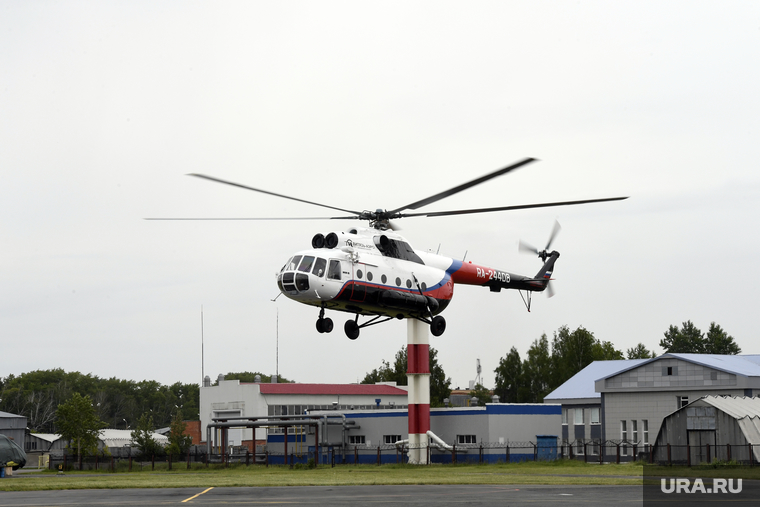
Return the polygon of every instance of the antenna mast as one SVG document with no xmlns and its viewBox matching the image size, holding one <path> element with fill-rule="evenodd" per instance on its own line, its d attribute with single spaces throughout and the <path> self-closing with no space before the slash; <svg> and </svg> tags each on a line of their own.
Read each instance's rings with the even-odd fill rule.
<svg viewBox="0 0 760 507">
<path fill-rule="evenodd" d="M 204 352 L 204 335 L 203 312 L 203 307 L 201 304 L 201 327 L 202 349 L 202 377 L 201 386 L 203 386 L 203 383 L 205 379 L 205 375 Z"/>
</svg>

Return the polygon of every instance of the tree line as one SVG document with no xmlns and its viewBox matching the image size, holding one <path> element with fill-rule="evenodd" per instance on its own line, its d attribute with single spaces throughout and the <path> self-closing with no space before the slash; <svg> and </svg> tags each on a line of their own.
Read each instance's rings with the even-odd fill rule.
<svg viewBox="0 0 760 507">
<path fill-rule="evenodd" d="M 495 385 L 493 390 L 478 384 L 470 394 L 483 403 L 491 402 L 493 394 L 497 394 L 501 403 L 542 403 L 544 397 L 594 361 L 603 360 L 644 359 L 656 357 L 656 353 L 641 343 L 627 350 L 625 355 L 610 342 L 597 339 L 592 332 L 581 326 L 572 331 L 565 325 L 554 332 L 551 342 L 546 334 L 533 341 L 524 359 L 514 346 L 501 360 L 495 370 Z M 667 353 L 740 354 L 741 349 L 730 335 L 713 321 L 707 333 L 703 333 L 690 321 L 685 321 L 681 327 L 671 325 L 658 344 Z M 407 385 L 407 372 L 406 347 L 402 347 L 396 354 L 393 364 L 383 359 L 381 366 L 366 374 L 361 383 L 366 384 L 384 381 L 394 381 L 399 385 Z M 451 379 L 446 376 L 442 366 L 438 363 L 436 350 L 430 347 L 431 394 L 431 407 L 443 406 L 443 400 L 450 395 Z"/>
<path fill-rule="evenodd" d="M 104 379 L 94 375 L 77 372 L 66 372 L 60 369 L 41 370 L 0 378 L 0 411 L 26 416 L 28 426 L 33 432 L 46 433 L 60 433 L 57 409 L 67 402 L 76 394 L 89 399 L 95 416 L 106 427 L 123 429 L 134 428 L 143 414 L 150 416 L 157 427 L 169 426 L 179 408 L 188 420 L 199 420 L 199 385 L 178 383 L 167 386 L 155 381 L 145 380 L 139 382 L 114 378 Z"/>
</svg>

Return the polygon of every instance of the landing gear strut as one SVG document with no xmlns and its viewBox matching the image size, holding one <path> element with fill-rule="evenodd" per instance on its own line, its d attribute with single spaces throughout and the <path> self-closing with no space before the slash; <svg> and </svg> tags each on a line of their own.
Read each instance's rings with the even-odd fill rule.
<svg viewBox="0 0 760 507">
<path fill-rule="evenodd" d="M 316 328 L 319 333 L 330 333 L 333 329 L 334 325 L 332 319 L 324 317 L 324 307 L 322 307 L 320 311 L 319 317 L 316 323 Z"/>
</svg>

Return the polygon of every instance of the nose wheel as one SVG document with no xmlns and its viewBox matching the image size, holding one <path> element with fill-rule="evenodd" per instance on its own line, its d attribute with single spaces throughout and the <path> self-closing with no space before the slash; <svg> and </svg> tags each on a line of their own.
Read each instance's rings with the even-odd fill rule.
<svg viewBox="0 0 760 507">
<path fill-rule="evenodd" d="M 333 329 L 334 325 L 332 319 L 324 317 L 324 308 L 321 307 L 319 317 L 316 323 L 316 328 L 319 333 L 330 333 Z"/>
</svg>

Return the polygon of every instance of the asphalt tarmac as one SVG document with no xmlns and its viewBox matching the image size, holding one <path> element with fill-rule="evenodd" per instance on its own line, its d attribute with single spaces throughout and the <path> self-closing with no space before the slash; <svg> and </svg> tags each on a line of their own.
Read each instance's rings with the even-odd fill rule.
<svg viewBox="0 0 760 507">
<path fill-rule="evenodd" d="M 547 506 L 556 505 L 564 507 L 579 506 L 643 506 L 642 487 L 638 486 L 457 485 L 382 486 L 259 487 L 182 488 L 164 489 L 74 490 L 53 491 L 0 492 L 0 506 L 27 507 L 62 506 L 120 506 L 201 505 L 205 506 L 230 505 L 281 505 L 374 507 L 391 506 L 437 507 L 450 506 Z"/>
</svg>

